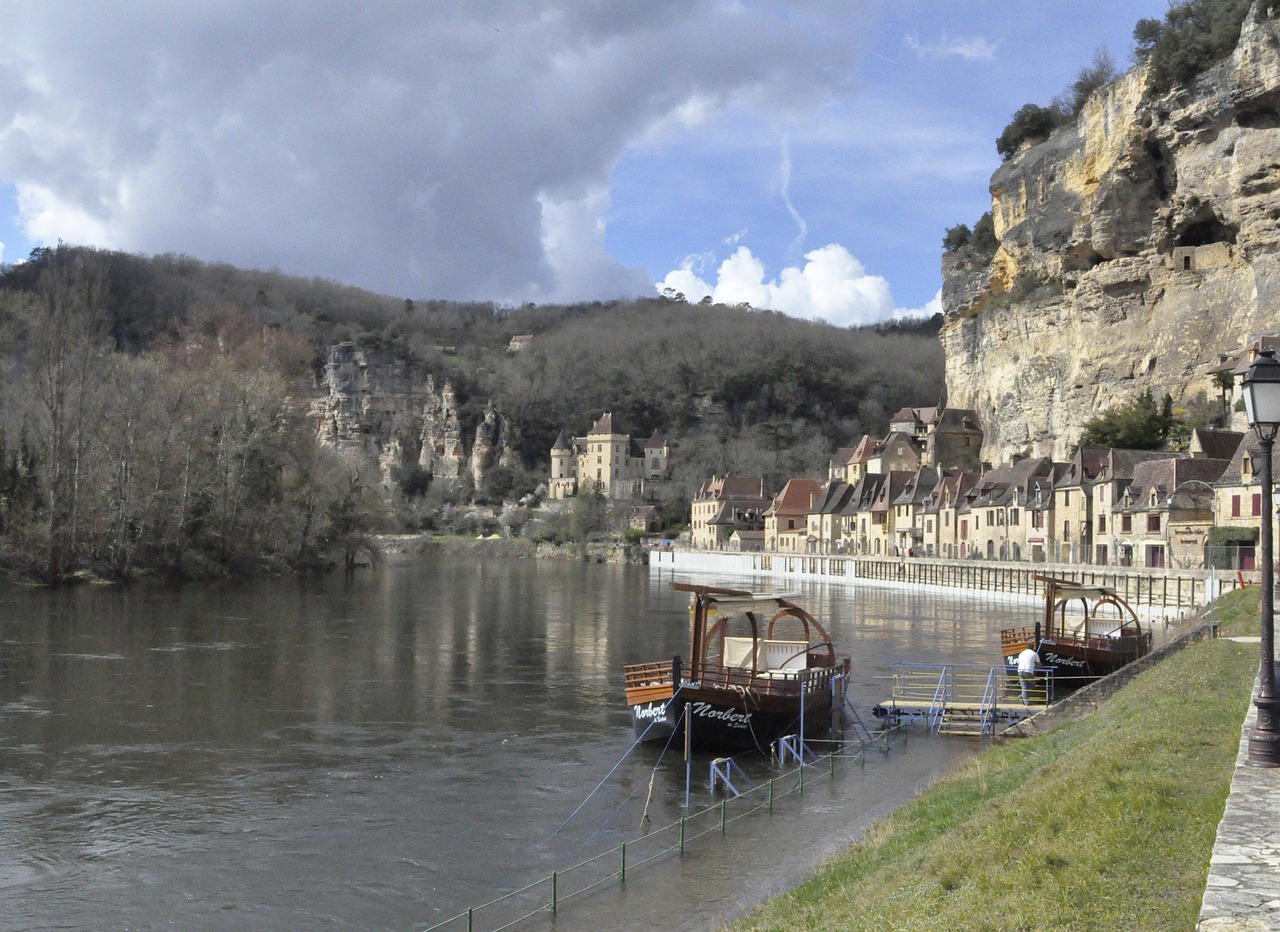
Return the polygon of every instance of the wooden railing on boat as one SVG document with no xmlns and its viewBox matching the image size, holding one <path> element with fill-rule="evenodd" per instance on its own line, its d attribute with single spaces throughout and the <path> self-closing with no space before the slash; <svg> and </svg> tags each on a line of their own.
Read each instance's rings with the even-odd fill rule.
<svg viewBox="0 0 1280 932">
<path fill-rule="evenodd" d="M 674 686 L 674 660 L 661 661 L 624 665 L 624 687 L 628 703 L 635 704 L 663 700 L 671 696 Z"/>
<path fill-rule="evenodd" d="M 1150 651 L 1152 644 L 1152 632 L 1146 631 L 1137 635 L 1127 635 L 1116 637 L 1102 635 L 1080 634 L 1069 632 L 1063 633 L 1055 631 L 1052 636 L 1044 639 L 1057 643 L 1067 643 L 1102 652 L 1123 655 L 1132 654 L 1135 659 L 1144 655 Z M 1008 657 L 1012 648 L 1021 649 L 1035 640 L 1037 633 L 1035 625 L 1001 630 L 1001 641 L 1003 652 Z"/>
<path fill-rule="evenodd" d="M 832 676 L 841 671 L 839 667 L 816 666 L 804 669 L 773 670 L 765 672 L 757 672 L 737 666 L 704 665 L 698 682 L 703 686 L 749 689 L 760 695 L 798 695 L 802 690 L 807 694 L 828 690 Z M 629 702 L 636 703 L 664 698 L 670 695 L 674 684 L 673 661 L 668 660 L 624 665 L 624 685 Z"/>
</svg>

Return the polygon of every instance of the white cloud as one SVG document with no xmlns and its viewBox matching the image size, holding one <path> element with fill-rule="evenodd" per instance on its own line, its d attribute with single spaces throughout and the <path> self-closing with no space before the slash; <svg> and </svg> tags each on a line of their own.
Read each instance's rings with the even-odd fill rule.
<svg viewBox="0 0 1280 932">
<path fill-rule="evenodd" d="M 939 289 L 931 300 L 922 307 L 918 308 L 897 308 L 892 315 L 893 319 L 897 320 L 909 318 L 930 318 L 943 312 L 941 289 Z"/>
<path fill-rule="evenodd" d="M 146 252 L 184 252 L 208 259 L 329 277 L 408 296 L 519 300 L 614 296 L 649 289 L 648 275 L 613 261 L 604 244 L 610 173 L 625 150 L 665 126 L 694 132 L 724 111 L 743 110 L 783 122 L 853 80 L 848 63 L 850 22 L 866 5 L 808 0 L 801 16 L 780 16 L 778 4 L 672 0 L 625 4 L 554 0 L 533 4 L 409 4 L 378 0 L 354 7 L 331 0 L 281 0 L 275 3 L 172 4 L 149 0 L 117 5 L 51 0 L 8 8 L 0 40 L 0 186 L 18 190 L 21 228 L 34 240 L 80 242 Z M 688 43 L 699 34 L 716 36 L 714 43 Z"/>
<path fill-rule="evenodd" d="M 804 266 L 784 268 L 775 280 L 767 280 L 764 264 L 745 246 L 740 245 L 716 270 L 714 283 L 704 279 L 702 257 L 688 259 L 665 276 L 657 289 L 665 294 L 669 291 L 681 293 L 692 304 L 709 294 L 715 302 L 731 305 L 746 303 L 756 308 L 776 310 L 800 318 L 825 321 L 837 326 L 856 326 L 898 317 L 933 313 L 934 305 L 940 310 L 940 294 L 923 309 L 896 309 L 888 282 L 881 276 L 868 274 L 860 261 L 840 244 L 830 244 L 804 254 Z"/>
<path fill-rule="evenodd" d="M 993 61 L 998 46 L 980 37 L 966 38 L 951 38 L 944 35 L 935 42 L 922 43 L 916 34 L 907 34 L 902 43 L 922 58 L 937 59 L 948 57 L 957 57 L 974 61 Z"/>
</svg>

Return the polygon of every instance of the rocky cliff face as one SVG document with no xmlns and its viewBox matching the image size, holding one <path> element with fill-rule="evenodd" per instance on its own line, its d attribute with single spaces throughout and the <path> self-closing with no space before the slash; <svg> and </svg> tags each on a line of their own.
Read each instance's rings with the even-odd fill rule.
<svg viewBox="0 0 1280 932">
<path fill-rule="evenodd" d="M 447 381 L 438 388 L 432 375 L 421 378 L 388 354 L 364 350 L 349 342 L 330 347 L 321 386 L 322 395 L 312 405 L 320 443 L 378 463 L 384 487 L 395 488 L 400 468 L 415 463 L 436 480 L 452 483 L 467 475 L 478 488 L 496 466 L 514 466 L 517 458 L 509 446 L 507 421 L 489 404 L 477 429 L 469 453 L 464 440 L 464 428 L 454 390 Z"/>
<path fill-rule="evenodd" d="M 1145 69 L 1138 67 L 1091 98 L 1077 122 L 1009 159 L 991 178 L 992 210 L 999 245 L 993 256 L 977 256 L 968 246 L 943 257 L 943 301 L 947 316 L 941 336 L 946 357 L 949 406 L 978 409 L 986 432 L 983 459 L 995 463 L 1023 453 L 1065 459 L 1085 422 L 1149 389 L 1158 398 L 1171 393 L 1176 406 L 1193 406 L 1216 394 L 1208 373 L 1224 354 L 1239 352 L 1252 337 L 1280 331 L 1280 25 L 1249 17 L 1233 57 L 1202 76 L 1193 86 L 1156 100 L 1144 98 Z"/>
</svg>

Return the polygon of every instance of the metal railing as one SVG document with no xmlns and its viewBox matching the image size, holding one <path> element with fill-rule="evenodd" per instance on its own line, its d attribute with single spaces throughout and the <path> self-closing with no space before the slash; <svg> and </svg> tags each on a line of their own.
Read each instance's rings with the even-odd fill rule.
<svg viewBox="0 0 1280 932">
<path fill-rule="evenodd" d="M 904 727 L 883 730 L 875 742 L 812 741 L 831 747 L 828 752 L 736 795 L 720 799 L 717 803 L 636 838 L 453 916 L 427 928 L 426 932 L 465 930 L 469 932 L 498 932 L 539 916 L 553 917 L 566 902 L 583 896 L 607 884 L 625 882 L 635 870 L 665 858 L 683 855 L 692 843 L 709 836 L 726 836 L 729 825 L 761 813 L 774 814 L 777 806 L 787 800 L 803 798 L 806 776 L 824 771 L 833 780 L 839 763 L 854 762 L 865 765 L 867 750 L 877 745 L 880 752 L 887 754 L 894 734 L 906 739 Z"/>
</svg>

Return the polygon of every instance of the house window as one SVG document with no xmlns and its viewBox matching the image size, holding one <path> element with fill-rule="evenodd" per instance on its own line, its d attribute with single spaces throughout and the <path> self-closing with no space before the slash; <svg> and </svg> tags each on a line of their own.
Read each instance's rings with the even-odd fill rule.
<svg viewBox="0 0 1280 932">
<path fill-rule="evenodd" d="M 788 530 L 791 530 L 795 528 L 795 519 L 788 519 Z"/>
<path fill-rule="evenodd" d="M 960 530 L 960 537 L 962 541 L 967 541 L 968 537 L 968 521 L 966 519 L 961 521 L 959 526 Z"/>
<path fill-rule="evenodd" d="M 1241 506 L 1240 495 L 1236 494 L 1231 496 L 1231 517 L 1239 517 L 1241 513 Z"/>
<path fill-rule="evenodd" d="M 1009 524 L 1012 526 L 1018 526 L 1020 522 L 1020 515 L 1018 509 L 1015 508 L 1010 510 L 1009 515 Z"/>
<path fill-rule="evenodd" d="M 1158 533 L 1161 528 L 1161 516 L 1158 514 L 1149 514 L 1147 517 L 1147 531 L 1150 533 Z"/>
<path fill-rule="evenodd" d="M 1242 478 L 1246 479 L 1251 478 L 1253 474 L 1251 457 L 1247 454 L 1245 454 L 1242 459 L 1241 470 Z"/>
<path fill-rule="evenodd" d="M 1100 534 L 1106 533 L 1106 515 L 1101 513 L 1098 517 L 1098 530 Z"/>
<path fill-rule="evenodd" d="M 1261 513 L 1261 493 L 1254 493 L 1252 496 L 1252 515 L 1257 518 Z"/>
<path fill-rule="evenodd" d="M 1132 515 L 1124 514 L 1121 519 L 1121 529 L 1122 533 L 1130 533 L 1132 529 Z"/>
<path fill-rule="evenodd" d="M 1070 492 L 1065 490 L 1063 497 L 1063 501 L 1064 507 L 1070 506 Z"/>
<path fill-rule="evenodd" d="M 1069 540 L 1070 536 L 1069 525 L 1070 527 L 1070 521 L 1063 521 L 1063 529 L 1062 538 L 1064 541 Z"/>
<path fill-rule="evenodd" d="M 1163 568 L 1165 565 L 1165 551 L 1163 545 L 1149 545 L 1147 549 L 1147 566 L 1151 568 Z"/>
</svg>

